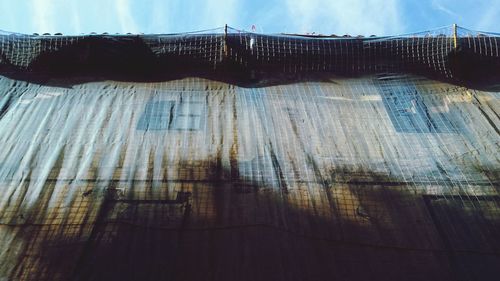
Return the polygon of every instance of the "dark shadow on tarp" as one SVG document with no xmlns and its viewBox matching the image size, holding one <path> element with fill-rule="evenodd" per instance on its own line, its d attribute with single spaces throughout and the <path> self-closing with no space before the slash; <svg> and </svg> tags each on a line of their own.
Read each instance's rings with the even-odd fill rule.
<svg viewBox="0 0 500 281">
<path fill-rule="evenodd" d="M 306 197 L 296 199 L 302 193 L 289 190 L 284 193 L 264 183 L 246 181 L 233 171 L 224 169 L 220 161 L 179 164 L 178 168 L 186 174 L 199 174 L 201 168 L 207 176 L 204 180 L 191 180 L 175 194 L 167 197 L 152 193 L 120 194 L 120 181 L 112 182 L 101 194 L 97 191 L 81 194 L 101 203 L 94 221 L 85 226 L 64 225 L 50 226 L 20 225 L 26 245 L 14 269 L 8 279 L 45 280 L 327 280 L 401 280 L 411 276 L 415 280 L 456 280 L 457 267 L 449 261 L 450 252 L 445 246 L 422 197 L 412 187 L 401 184 L 386 175 L 359 171 L 349 173 L 348 168 L 330 172 L 348 176 L 350 181 L 334 182 L 316 179 L 318 188 L 328 195 L 328 202 L 316 206 Z M 468 252 L 459 252 L 463 256 L 469 256 L 479 262 L 481 258 L 498 259 L 500 252 L 483 253 L 481 247 Z M 476 243 L 477 236 L 467 236 L 468 228 L 465 224 L 460 237 L 470 238 L 469 245 Z M 498 218 L 484 225 L 485 229 L 499 231 Z M 438 211 L 442 220 L 456 214 Z M 163 188 L 179 182 L 166 180 Z M 444 198 L 459 203 L 461 198 Z M 486 206 L 482 212 L 495 211 Z M 474 221 L 472 212 L 467 222 Z M 86 212 L 85 208 L 72 211 Z M 498 273 L 498 268 L 488 268 Z"/>
<path fill-rule="evenodd" d="M 356 77 L 384 73 L 395 73 L 419 75 L 436 80 L 465 86 L 476 89 L 495 90 L 500 86 L 500 57 L 479 53 L 475 49 L 467 48 L 464 41 L 459 48 L 441 56 L 424 59 L 419 57 L 427 54 L 401 53 L 408 51 L 400 46 L 393 50 L 394 40 L 408 40 L 408 44 L 416 40 L 397 38 L 375 44 L 374 50 L 367 50 L 370 40 L 356 39 L 333 41 L 321 41 L 303 38 L 289 40 L 301 40 L 301 44 L 312 44 L 310 49 L 290 49 L 291 54 L 285 53 L 273 54 L 282 51 L 280 45 L 270 45 L 264 58 L 258 56 L 249 46 L 253 35 L 229 34 L 227 38 L 223 39 L 221 34 L 210 34 L 203 37 L 185 36 L 158 38 L 150 36 L 89 36 L 80 38 L 73 43 L 65 45 L 43 52 L 31 60 L 25 69 L 13 64 L 3 52 L 20 52 L 18 56 L 23 56 L 24 49 L 12 50 L 0 50 L 0 75 L 15 79 L 39 84 L 66 87 L 88 82 L 110 80 L 133 82 L 157 82 L 174 80 L 190 77 L 199 77 L 245 87 L 263 87 L 309 81 L 321 82 L 330 81 L 332 77 Z M 321 43 L 330 48 L 342 43 L 353 48 L 347 53 L 338 52 L 328 55 L 314 49 Z M 157 40 L 165 40 L 168 49 L 154 45 Z M 218 40 L 213 43 L 202 41 L 212 36 Z M 40 39 L 42 43 L 51 45 L 50 39 Z M 223 49 L 222 39 L 227 41 L 227 51 Z M 54 40 L 68 40 L 72 37 L 61 37 Z"/>
</svg>

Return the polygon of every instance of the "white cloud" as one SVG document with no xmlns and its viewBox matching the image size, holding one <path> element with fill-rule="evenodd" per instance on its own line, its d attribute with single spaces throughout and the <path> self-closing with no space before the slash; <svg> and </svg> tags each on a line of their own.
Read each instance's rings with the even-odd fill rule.
<svg viewBox="0 0 500 281">
<path fill-rule="evenodd" d="M 208 0 L 204 2 L 204 7 L 201 8 L 202 14 L 198 16 L 193 15 L 198 21 L 200 28 L 210 28 L 221 27 L 226 24 L 230 25 L 234 25 L 239 14 L 238 7 L 238 1 L 234 0 Z M 199 10 L 200 6 L 199 8 L 194 10 Z"/>
<path fill-rule="evenodd" d="M 118 19 L 122 33 L 128 33 L 126 32 L 135 33 L 141 32 L 140 31 L 136 23 L 134 18 L 131 13 L 130 8 L 130 4 L 128 0 L 116 0 L 115 3 Z"/>
<path fill-rule="evenodd" d="M 43 33 L 47 32 L 52 33 L 57 32 L 55 28 L 53 10 L 54 12 L 53 2 L 50 0 L 32 0 L 33 23 L 34 29 L 38 32 Z"/>
<path fill-rule="evenodd" d="M 433 8 L 438 10 L 451 16 L 457 18 L 461 18 L 460 15 L 459 15 L 450 9 L 445 6 L 445 4 L 443 4 L 438 0 L 432 0 L 432 6 Z"/>
<path fill-rule="evenodd" d="M 492 3 L 492 5 L 488 7 L 486 11 L 484 11 L 479 19 L 480 19 L 475 28 L 476 28 L 482 31 L 486 31 L 495 30 L 498 32 L 499 26 L 500 20 L 499 22 L 500 14 L 500 1 L 499 1 Z"/>
<path fill-rule="evenodd" d="M 167 14 L 171 9 L 167 9 L 167 1 L 159 0 L 154 0 L 152 6 L 152 14 L 150 19 L 149 30 L 155 33 L 161 33 L 166 32 L 169 28 L 171 24 L 169 21 L 169 17 Z M 169 4 L 173 2 L 172 0 Z"/>
<path fill-rule="evenodd" d="M 1 18 L 0 16 L 0 31 L 5 28 L 4 32 L 5 31 L 16 31 L 18 25 L 14 15 L 14 13 L 10 12 L 6 13 L 3 13 Z M 8 3 L 10 2 L 1 2 L 0 0 L 0 10 L 3 11 L 10 11 L 11 7 L 12 4 Z"/>
<path fill-rule="evenodd" d="M 287 0 L 287 7 L 293 21 L 296 21 L 297 32 L 310 32 L 317 31 L 319 26 L 322 32 L 342 34 L 348 33 L 354 35 L 360 34 L 367 35 L 374 34 L 381 35 L 391 34 L 400 32 L 404 29 L 400 18 L 398 0 L 341 0 L 337 1 L 327 0 L 312 0 L 308 1 L 298 0 Z M 370 31 L 370 34 L 365 33 Z"/>
<path fill-rule="evenodd" d="M 78 34 L 80 33 L 82 28 L 81 29 L 80 15 L 78 7 L 76 1 L 70 1 L 70 6 L 72 22 L 72 27 L 71 27 L 73 35 L 74 34 Z"/>
<path fill-rule="evenodd" d="M 177 32 L 192 31 L 222 27 L 226 24 L 231 25 L 237 25 L 240 16 L 242 11 L 239 8 L 240 0 L 213 0 L 197 1 L 175 0 L 168 1 L 154 0 L 151 4 L 151 14 L 148 27 L 155 32 Z"/>
<path fill-rule="evenodd" d="M 0 18 L 0 28 L 26 32 L 53 32 L 73 33 L 97 31 L 118 32 L 166 32 L 179 32 L 221 27 L 226 23 L 236 28 L 250 29 L 251 25 L 256 24 L 258 32 L 280 32 L 297 33 L 314 32 L 326 34 L 377 35 L 389 35 L 430 28 L 437 25 L 447 25 L 455 22 L 463 26 L 483 30 L 498 30 L 498 18 L 500 18 L 500 0 L 479 1 L 467 0 L 462 1 L 450 0 L 421 0 L 410 5 L 404 0 L 286 0 L 282 2 L 275 0 L 252 0 L 252 4 L 239 0 L 87 0 L 83 1 L 69 0 L 0 0 L 0 10 L 10 11 Z M 21 16 L 25 14 L 27 10 L 31 12 L 25 17 Z"/>
</svg>

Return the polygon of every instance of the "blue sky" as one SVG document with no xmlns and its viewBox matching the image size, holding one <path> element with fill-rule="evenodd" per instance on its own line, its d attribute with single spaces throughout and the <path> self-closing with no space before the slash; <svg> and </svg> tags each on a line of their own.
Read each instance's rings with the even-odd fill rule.
<svg viewBox="0 0 500 281">
<path fill-rule="evenodd" d="M 366 35 L 388 35 L 423 31 L 456 23 L 467 28 L 484 31 L 500 32 L 500 0 L 285 0 L 281 1 L 267 0 L 240 1 L 234 0 L 110 0 L 0 0 L 0 30 L 28 33 L 60 32 L 66 34 L 75 34 L 95 32 L 124 33 L 170 33 L 199 30 L 220 27 L 227 23 L 231 26 L 249 31 L 254 24 L 258 32 L 271 33 L 287 32 L 292 33 L 308 33 Z"/>
</svg>

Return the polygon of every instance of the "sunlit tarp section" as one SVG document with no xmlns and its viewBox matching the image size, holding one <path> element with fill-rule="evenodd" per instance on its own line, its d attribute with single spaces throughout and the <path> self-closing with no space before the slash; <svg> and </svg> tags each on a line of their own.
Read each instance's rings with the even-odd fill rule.
<svg viewBox="0 0 500 281">
<path fill-rule="evenodd" d="M 500 147 L 499 36 L 460 29 L 447 28 L 425 33 L 383 38 L 313 37 L 293 35 L 262 35 L 230 29 L 189 34 L 147 35 L 30 36 L 15 34 L 0 34 L 0 254 L 0 279 L 10 280 L 498 280 L 500 273 Z"/>
</svg>

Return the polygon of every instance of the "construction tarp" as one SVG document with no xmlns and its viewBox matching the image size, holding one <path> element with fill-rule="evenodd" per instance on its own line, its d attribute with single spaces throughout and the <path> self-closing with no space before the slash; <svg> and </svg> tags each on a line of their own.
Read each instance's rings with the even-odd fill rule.
<svg viewBox="0 0 500 281">
<path fill-rule="evenodd" d="M 453 28 L 425 33 L 381 38 L 319 37 L 292 35 L 263 35 L 232 30 L 202 34 L 45 36 L 4 33 L 0 38 L 0 280 L 498 280 L 500 273 L 500 91 L 499 36 Z"/>
</svg>

